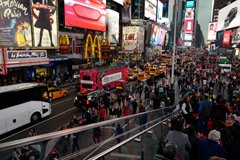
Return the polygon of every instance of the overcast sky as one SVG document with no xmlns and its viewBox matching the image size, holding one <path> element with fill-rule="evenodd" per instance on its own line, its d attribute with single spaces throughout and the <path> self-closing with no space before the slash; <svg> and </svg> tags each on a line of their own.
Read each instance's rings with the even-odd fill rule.
<svg viewBox="0 0 240 160">
<path fill-rule="evenodd" d="M 199 4 L 198 19 L 200 25 L 203 32 L 205 42 L 206 44 L 207 36 L 208 28 L 208 24 L 210 21 L 211 14 L 212 0 L 199 0 Z M 169 0 L 169 17 L 172 22 L 172 20 L 173 8 L 174 0 Z"/>
</svg>

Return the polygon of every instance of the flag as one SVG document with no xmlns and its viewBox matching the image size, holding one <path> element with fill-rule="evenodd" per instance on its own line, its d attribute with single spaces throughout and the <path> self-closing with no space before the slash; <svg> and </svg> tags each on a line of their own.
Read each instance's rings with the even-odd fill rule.
<svg viewBox="0 0 240 160">
<path fill-rule="evenodd" d="M 177 12 L 177 4 L 176 0 L 174 0 L 174 12 Z"/>
</svg>

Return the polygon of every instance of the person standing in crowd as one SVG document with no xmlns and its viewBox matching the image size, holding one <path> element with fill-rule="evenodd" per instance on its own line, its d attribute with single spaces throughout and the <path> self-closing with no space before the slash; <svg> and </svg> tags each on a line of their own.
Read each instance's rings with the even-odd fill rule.
<svg viewBox="0 0 240 160">
<path fill-rule="evenodd" d="M 200 160 L 207 160 L 211 157 L 214 156 L 218 156 L 224 158 L 228 157 L 227 156 L 227 153 L 225 149 L 219 144 L 219 141 L 221 137 L 221 133 L 220 132 L 216 130 L 213 130 L 209 132 L 208 137 L 207 139 L 200 140 L 197 145 L 198 147 L 198 151 L 197 158 L 195 159 Z"/>
<path fill-rule="evenodd" d="M 181 107 L 182 111 L 182 114 L 186 122 L 186 124 L 192 124 L 193 117 L 192 113 L 193 115 L 193 110 L 191 105 L 189 101 L 189 96 L 185 96 L 183 99 L 183 102 Z"/>
<path fill-rule="evenodd" d="M 213 104 L 209 99 L 208 93 L 204 95 L 204 100 L 200 101 L 199 108 L 199 112 L 198 127 L 199 132 L 207 132 L 208 126 L 208 122 L 211 115 L 212 114 Z"/>
<path fill-rule="evenodd" d="M 178 149 L 177 153 L 177 157 L 182 160 L 190 160 L 190 157 L 189 152 L 191 148 L 191 145 L 188 138 L 188 135 L 183 133 L 182 130 L 183 132 L 184 123 L 184 119 L 174 118 L 176 119 L 172 119 L 171 124 L 172 130 L 169 131 L 164 141 L 165 141 L 165 145 L 167 143 L 174 143 L 176 144 Z"/>
<path fill-rule="evenodd" d="M 146 127 L 144 125 L 147 123 L 147 114 L 142 114 L 144 115 L 140 115 L 140 126 L 144 126 L 140 128 L 141 131 L 142 129 Z M 140 113 L 146 112 L 146 108 L 142 105 L 144 104 L 141 104 L 139 112 Z"/>
<path fill-rule="evenodd" d="M 117 143 L 120 143 L 123 138 L 123 129 L 120 124 L 117 124 L 117 126 L 115 130 L 115 136 L 117 136 Z"/>
<path fill-rule="evenodd" d="M 129 116 L 129 114 L 130 110 L 128 105 L 126 105 L 123 110 L 123 113 L 124 117 Z M 125 124 L 128 124 L 129 123 L 129 119 L 126 119 L 125 122 Z"/>
<path fill-rule="evenodd" d="M 37 133 L 35 129 L 33 128 L 31 128 L 28 133 L 28 137 L 32 137 L 37 135 Z"/>
<path fill-rule="evenodd" d="M 99 116 L 99 121 L 104 121 L 106 116 L 106 110 L 101 106 L 98 112 Z"/>
<path fill-rule="evenodd" d="M 93 140 L 95 144 L 98 143 L 100 143 L 101 130 L 100 127 L 97 127 L 93 129 Z"/>
<path fill-rule="evenodd" d="M 79 144 L 78 140 L 79 142 L 79 135 L 78 134 L 80 133 L 75 133 L 71 135 L 72 141 L 72 153 L 75 152 L 76 148 L 79 152 L 80 149 Z"/>
<path fill-rule="evenodd" d="M 132 114 L 136 114 L 137 112 L 137 107 L 138 105 L 135 99 L 132 103 Z"/>
</svg>

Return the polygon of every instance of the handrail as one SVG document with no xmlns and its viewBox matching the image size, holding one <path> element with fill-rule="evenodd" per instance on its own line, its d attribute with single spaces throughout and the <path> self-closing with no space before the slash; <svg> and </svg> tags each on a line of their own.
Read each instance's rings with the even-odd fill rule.
<svg viewBox="0 0 240 160">
<path fill-rule="evenodd" d="M 167 109 L 174 108 L 175 106 L 174 104 L 173 106 L 161 108 L 159 109 L 148 111 L 131 115 L 124 117 L 108 120 L 101 122 L 90 124 L 85 126 L 81 126 L 74 128 L 64 130 L 60 131 L 57 131 L 40 135 L 25 138 L 8 142 L 2 143 L 0 143 L 0 151 L 2 151 L 12 149 L 26 145 L 32 144 L 35 143 L 42 141 L 44 141 L 72 134 L 81 132 L 106 125 L 112 124 L 126 119 L 133 118 L 137 117 L 141 115 L 152 113 Z"/>
<path fill-rule="evenodd" d="M 95 160 L 100 158 L 108 154 L 118 148 L 131 141 L 145 133 L 153 128 L 154 128 L 159 125 L 163 122 L 167 120 L 166 119 L 173 117 L 178 114 L 180 113 L 176 112 L 175 113 L 171 114 L 173 113 L 166 115 L 165 114 L 165 119 L 164 119 L 157 123 L 138 133 L 131 137 L 127 139 L 112 147 L 98 154 L 93 157 L 92 157 L 87 160 Z"/>
</svg>

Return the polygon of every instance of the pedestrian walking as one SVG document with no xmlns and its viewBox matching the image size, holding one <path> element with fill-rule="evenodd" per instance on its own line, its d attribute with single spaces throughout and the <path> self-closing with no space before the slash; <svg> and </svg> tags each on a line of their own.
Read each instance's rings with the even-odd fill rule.
<svg viewBox="0 0 240 160">
<path fill-rule="evenodd" d="M 120 143 L 124 136 L 123 135 L 123 129 L 120 124 L 117 124 L 117 126 L 115 130 L 115 136 L 117 136 L 117 143 Z"/>
<path fill-rule="evenodd" d="M 95 144 L 98 143 L 100 143 L 101 130 L 100 127 L 97 127 L 93 129 L 93 140 Z"/>
<path fill-rule="evenodd" d="M 106 116 L 106 112 L 105 108 L 104 108 L 101 106 L 98 112 L 99 117 L 99 121 L 104 121 Z"/>
<path fill-rule="evenodd" d="M 28 137 L 32 137 L 37 135 L 37 133 L 35 129 L 33 128 L 31 128 L 28 133 Z"/>
</svg>

